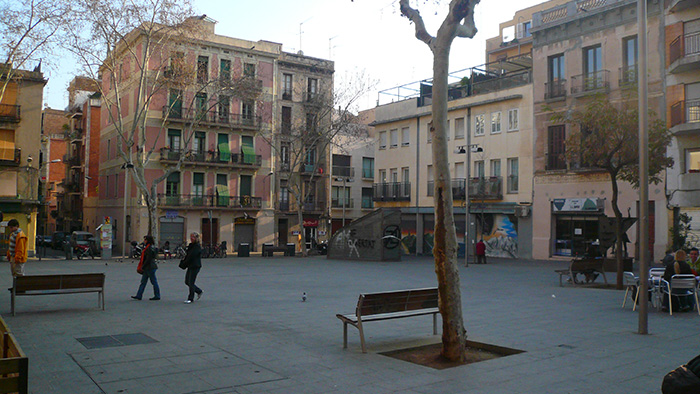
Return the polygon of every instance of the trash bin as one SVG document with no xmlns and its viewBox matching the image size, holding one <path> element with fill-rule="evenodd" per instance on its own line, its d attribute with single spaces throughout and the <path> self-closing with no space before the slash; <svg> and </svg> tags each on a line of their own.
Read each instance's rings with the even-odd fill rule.
<svg viewBox="0 0 700 394">
<path fill-rule="evenodd" d="M 65 241 L 63 243 L 63 247 L 65 255 L 66 260 L 71 260 L 73 256 L 73 250 L 72 246 L 69 242 Z"/>
<path fill-rule="evenodd" d="M 265 257 L 272 257 L 273 255 L 273 250 L 274 244 L 270 243 L 264 243 L 262 247 L 262 256 Z"/>
<path fill-rule="evenodd" d="M 295 250 L 296 244 L 292 243 L 287 243 L 286 246 L 287 248 L 284 254 L 286 255 L 284 256 L 295 256 Z"/>
<path fill-rule="evenodd" d="M 240 243 L 238 246 L 238 257 L 249 257 L 250 255 L 250 245 L 247 243 Z"/>
</svg>

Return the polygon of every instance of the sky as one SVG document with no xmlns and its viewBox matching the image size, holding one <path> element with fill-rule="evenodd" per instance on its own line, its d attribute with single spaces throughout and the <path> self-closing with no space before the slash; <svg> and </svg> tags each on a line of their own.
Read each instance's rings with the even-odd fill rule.
<svg viewBox="0 0 700 394">
<path fill-rule="evenodd" d="M 376 83 L 376 88 L 358 102 L 358 109 L 373 108 L 377 103 L 378 91 L 426 79 L 432 78 L 432 54 L 426 44 L 415 38 L 413 25 L 399 13 L 397 0 L 193 0 L 197 14 L 204 14 L 217 21 L 216 34 L 254 41 L 265 40 L 283 44 L 283 51 L 297 53 L 300 49 L 306 55 L 335 61 L 336 82 L 361 75 Z M 456 38 L 451 47 L 450 72 L 485 63 L 485 40 L 499 34 L 498 25 L 512 19 L 516 11 L 541 3 L 546 0 L 481 0 L 474 11 L 478 32 L 473 39 Z M 46 68 L 44 72 L 49 81 L 44 93 L 45 104 L 51 108 L 62 109 L 67 106 L 66 87 L 77 71 L 68 58 L 57 67 Z M 428 31 L 434 36 L 447 11 L 447 0 L 436 6 L 434 0 L 420 0 L 419 8 L 425 20 Z"/>
</svg>

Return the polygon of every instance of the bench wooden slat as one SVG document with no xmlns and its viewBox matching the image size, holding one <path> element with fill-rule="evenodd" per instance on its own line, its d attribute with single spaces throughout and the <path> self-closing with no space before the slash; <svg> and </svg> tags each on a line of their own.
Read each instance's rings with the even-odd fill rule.
<svg viewBox="0 0 700 394">
<path fill-rule="evenodd" d="M 359 330 L 363 354 L 366 350 L 362 322 L 385 320 L 433 314 L 433 334 L 437 335 L 438 293 L 438 288 L 424 288 L 422 289 L 415 289 L 375 293 L 362 293 L 359 297 L 355 314 L 337 314 L 336 317 L 343 321 L 344 337 L 344 348 L 347 348 L 347 324 L 353 325 Z"/>
<path fill-rule="evenodd" d="M 104 294 L 105 273 L 87 273 L 84 274 L 33 275 L 13 277 L 13 285 L 11 297 L 11 310 L 13 317 L 15 313 L 15 296 L 21 296 L 44 295 L 69 294 L 86 293 L 94 292 L 98 293 L 98 305 L 105 309 Z"/>
<path fill-rule="evenodd" d="M 600 274 L 603 278 L 606 285 L 607 283 L 607 278 L 604 269 L 604 259 L 600 258 L 596 258 L 594 259 L 572 259 L 568 269 L 558 269 L 554 271 L 559 274 L 560 286 L 564 286 L 562 280 L 564 276 L 568 276 L 571 280 L 572 284 L 578 284 L 576 277 L 579 274 L 590 272 Z"/>
</svg>

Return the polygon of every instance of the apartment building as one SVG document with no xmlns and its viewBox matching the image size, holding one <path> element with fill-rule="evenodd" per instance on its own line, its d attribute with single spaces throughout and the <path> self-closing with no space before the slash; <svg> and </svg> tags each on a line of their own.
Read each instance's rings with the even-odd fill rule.
<svg viewBox="0 0 700 394">
<path fill-rule="evenodd" d="M 101 102 L 96 82 L 84 77 L 75 77 L 68 86 L 69 102 L 65 121 L 67 126 L 65 135 L 66 151 L 63 161 L 65 163 L 66 171 L 63 183 L 63 196 L 58 215 L 62 230 L 67 232 L 78 231 L 94 232 L 103 220 L 97 216 L 99 176 L 100 122 Z"/>
<path fill-rule="evenodd" d="M 327 130 L 333 111 L 334 62 L 327 60 L 296 54 L 281 52 L 276 60 L 275 86 L 277 90 L 274 104 L 276 119 L 271 141 L 274 145 L 275 163 L 272 182 L 276 194 L 275 230 L 268 242 L 284 245 L 289 242 L 298 242 L 300 234 L 303 245 L 310 250 L 318 242 L 326 240 L 331 231 L 329 199 L 331 172 L 331 146 Z M 295 192 L 303 197 L 301 202 L 303 215 L 300 224 L 298 216 L 298 204 L 294 197 Z"/>
<path fill-rule="evenodd" d="M 600 219 L 614 216 L 611 201 L 612 186 L 608 175 L 600 170 L 586 167 L 585 163 L 566 161 L 566 137 L 579 125 L 551 121 L 553 113 L 582 109 L 590 98 L 597 94 L 606 94 L 612 103 L 627 101 L 635 107 L 638 68 L 636 0 L 585 0 L 568 2 L 534 13 L 532 18 L 534 98 L 534 183 L 533 258 L 542 259 L 581 255 L 601 237 Z M 663 86 L 665 70 L 663 55 L 657 57 L 655 48 L 664 46 L 663 2 L 650 1 L 648 11 L 648 48 L 649 107 L 662 117 L 665 111 Z M 662 257 L 668 240 L 668 218 L 664 185 L 649 185 L 649 242 L 654 260 Z M 630 184 L 620 181 L 619 206 L 625 216 L 636 217 L 638 210 L 638 192 Z M 634 245 L 639 237 L 635 226 L 627 233 Z M 635 249 L 630 246 L 628 255 L 635 255 Z"/>
<path fill-rule="evenodd" d="M 668 155 L 674 159 L 675 165 L 667 171 L 666 192 L 668 196 L 668 203 L 673 213 L 673 223 L 677 223 L 680 214 L 688 215 L 691 220 L 691 236 L 687 241 L 700 247 L 700 196 L 697 192 L 700 188 L 700 5 L 693 1 L 674 0 L 665 2 L 665 38 L 664 43 L 666 90 L 666 112 L 667 125 L 673 133 L 672 143 L 668 150 Z"/>
<path fill-rule="evenodd" d="M 13 70 L 0 104 L 0 211 L 3 215 L 2 227 L 0 227 L 0 252 L 4 255 L 7 245 L 7 220 L 16 219 L 28 237 L 28 249 L 31 256 L 35 253 L 35 239 L 37 227 L 37 217 L 40 206 L 39 195 L 39 183 L 43 165 L 41 158 L 41 131 L 43 96 L 43 89 L 47 81 L 38 66 L 33 71 L 25 70 Z M 4 83 L 9 73 L 11 64 L 0 64 L 0 83 Z"/>
<path fill-rule="evenodd" d="M 487 245 L 487 255 L 514 258 L 532 256 L 532 220 L 532 181 L 532 58 L 527 50 L 506 58 L 491 54 L 492 48 L 487 51 L 487 59 L 494 57 L 498 60 L 450 74 L 448 113 L 449 156 L 456 228 L 462 254 L 466 242 L 469 254 L 473 254 L 476 241 L 482 238 Z M 376 107 L 375 180 L 373 198 L 377 207 L 398 208 L 402 213 L 403 248 L 405 253 L 427 254 L 432 252 L 434 220 L 434 179 L 430 129 L 431 115 L 431 85 L 429 80 L 381 92 L 399 100 Z M 509 37 L 503 35 L 503 27 L 516 25 L 519 15 L 502 27 L 499 37 L 490 40 L 498 48 L 510 45 Z M 406 97 L 399 93 L 413 90 L 420 94 Z"/>
<path fill-rule="evenodd" d="M 57 231 L 63 231 L 62 215 L 59 214 L 59 204 L 64 194 L 63 184 L 66 174 L 66 164 L 64 160 L 68 144 L 65 138 L 67 127 L 66 113 L 62 110 L 44 108 L 42 116 L 42 150 L 41 154 L 44 165 L 40 174 L 40 198 L 43 204 L 39 213 L 40 223 L 36 233 L 50 235 Z"/>
</svg>

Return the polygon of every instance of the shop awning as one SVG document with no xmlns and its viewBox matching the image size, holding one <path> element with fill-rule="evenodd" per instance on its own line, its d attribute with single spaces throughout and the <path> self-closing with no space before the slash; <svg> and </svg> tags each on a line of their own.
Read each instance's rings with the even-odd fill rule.
<svg viewBox="0 0 700 394">
<path fill-rule="evenodd" d="M 223 162 L 227 162 L 231 160 L 231 152 L 228 143 L 219 143 L 218 147 L 219 153 L 219 160 Z"/>
<path fill-rule="evenodd" d="M 249 146 L 241 146 L 241 151 L 243 155 L 243 163 L 248 164 L 255 164 L 255 161 L 256 157 L 254 148 Z"/>
</svg>

